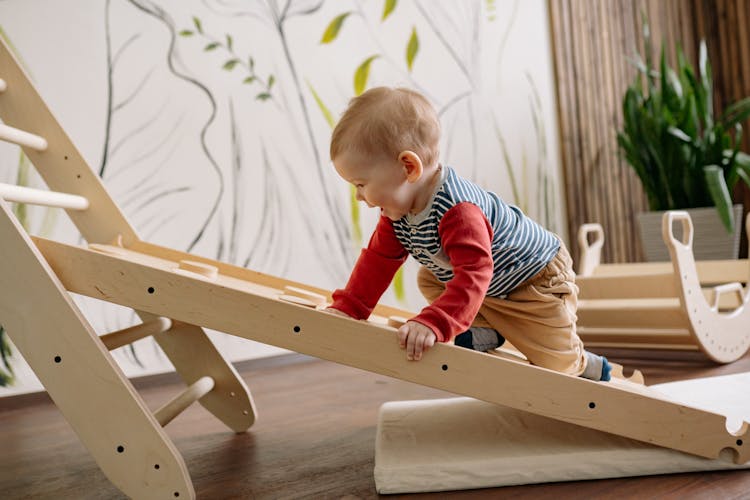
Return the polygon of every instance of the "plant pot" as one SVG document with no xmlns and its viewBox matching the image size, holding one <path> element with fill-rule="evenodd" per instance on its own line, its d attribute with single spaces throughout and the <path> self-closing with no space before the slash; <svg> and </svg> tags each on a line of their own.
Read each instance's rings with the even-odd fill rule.
<svg viewBox="0 0 750 500">
<path fill-rule="evenodd" d="M 737 204 L 733 206 L 735 223 L 735 229 L 733 234 L 728 234 L 720 219 L 717 210 L 713 207 L 697 208 L 684 210 L 690 215 L 694 227 L 693 252 L 696 260 L 725 260 L 738 258 L 741 229 L 743 225 L 742 216 L 742 205 Z M 661 231 L 663 211 L 658 212 L 645 212 L 638 214 L 637 219 L 639 224 L 642 247 L 647 261 L 669 261 L 670 257 L 666 246 L 663 240 Z M 675 227 L 675 236 L 681 238 L 681 227 Z"/>
</svg>

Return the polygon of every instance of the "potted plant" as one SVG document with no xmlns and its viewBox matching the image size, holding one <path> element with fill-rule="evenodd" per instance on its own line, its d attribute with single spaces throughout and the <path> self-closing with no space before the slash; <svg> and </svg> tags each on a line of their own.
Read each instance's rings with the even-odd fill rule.
<svg viewBox="0 0 750 500">
<path fill-rule="evenodd" d="M 742 124 L 750 115 L 750 97 L 734 103 L 718 118 L 714 116 L 712 75 L 705 42 L 701 41 L 699 51 L 699 73 L 695 72 L 679 47 L 677 69 L 667 66 L 662 46 L 658 71 L 652 66 L 651 45 L 648 25 L 644 20 L 645 58 L 637 57 L 638 76 L 623 98 L 623 128 L 616 134 L 620 150 L 639 177 L 647 197 L 651 212 L 640 214 L 638 218 L 647 260 L 670 260 L 660 232 L 661 210 L 690 209 L 695 228 L 694 251 L 697 259 L 724 259 L 737 257 L 742 209 L 740 205 L 732 205 L 731 192 L 740 179 L 750 187 L 750 156 L 739 151 L 742 135 Z M 723 241 L 730 250 L 714 251 Z M 702 226 L 699 220 L 707 220 Z"/>
</svg>

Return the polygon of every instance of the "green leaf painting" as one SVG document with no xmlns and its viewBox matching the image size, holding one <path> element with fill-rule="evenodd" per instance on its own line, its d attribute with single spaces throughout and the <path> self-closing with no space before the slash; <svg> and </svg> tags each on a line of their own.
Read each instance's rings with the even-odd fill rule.
<svg viewBox="0 0 750 500">
<path fill-rule="evenodd" d="M 397 4 L 397 0 L 385 0 L 381 22 L 386 20 L 386 19 L 394 10 Z"/>
<path fill-rule="evenodd" d="M 271 89 L 276 80 L 274 75 L 269 75 L 266 81 L 255 72 L 255 62 L 252 56 L 240 57 L 235 50 L 235 44 L 234 37 L 227 33 L 218 39 L 209 33 L 205 33 L 202 24 L 198 17 L 193 17 L 193 22 L 197 31 L 186 29 L 179 32 L 181 36 L 189 37 L 197 34 L 206 39 L 206 43 L 203 48 L 204 52 L 212 52 L 222 49 L 228 53 L 229 58 L 224 61 L 222 65 L 222 69 L 229 72 L 234 71 L 237 67 L 244 68 L 246 75 L 242 80 L 242 84 L 247 85 L 257 84 L 261 87 L 260 91 L 255 95 L 256 100 L 265 101 L 274 98 L 271 93 Z"/>
<path fill-rule="evenodd" d="M 356 245 L 360 246 L 363 240 L 360 219 L 360 205 L 357 196 L 357 191 L 356 186 L 350 185 L 350 213 L 352 222 L 353 240 Z"/>
<path fill-rule="evenodd" d="M 306 82 L 311 93 L 326 122 L 332 130 L 335 127 L 336 121 L 333 116 L 333 115 L 329 109 L 324 103 L 319 95 L 313 86 L 309 82 Z"/>
<path fill-rule="evenodd" d="M 485 3 L 487 15 L 487 19 L 491 22 L 496 20 L 497 11 L 496 0 L 485 0 Z"/>
<path fill-rule="evenodd" d="M 407 66 L 410 72 L 413 66 L 414 60 L 419 50 L 419 40 L 417 34 L 416 27 L 413 27 L 407 46 L 406 51 L 406 56 Z"/>
<path fill-rule="evenodd" d="M 352 231 L 354 243 L 359 247 L 362 243 L 362 232 L 360 218 L 360 209 L 359 202 L 356 197 L 356 188 L 350 184 L 349 194 L 350 214 L 352 222 Z M 307 85 L 314 99 L 324 118 L 331 129 L 335 129 L 336 121 L 330 110 L 325 104 L 316 90 L 308 80 Z"/>
<path fill-rule="evenodd" d="M 373 55 L 364 60 L 356 70 L 354 77 L 354 92 L 356 96 L 362 94 L 366 88 L 370 70 L 371 63 L 380 56 L 378 55 Z"/>
<path fill-rule="evenodd" d="M 400 267 L 394 276 L 392 283 L 394 294 L 397 300 L 401 301 L 405 300 L 406 296 L 404 283 L 403 268 L 404 267 Z"/>
<path fill-rule="evenodd" d="M 346 12 L 341 14 L 336 17 L 330 22 L 323 35 L 321 39 L 320 43 L 323 44 L 329 43 L 336 39 L 342 26 L 344 21 L 352 12 Z"/>
<path fill-rule="evenodd" d="M 229 71 L 233 70 L 235 66 L 239 63 L 239 59 L 230 59 L 223 65 L 223 69 Z"/>
</svg>

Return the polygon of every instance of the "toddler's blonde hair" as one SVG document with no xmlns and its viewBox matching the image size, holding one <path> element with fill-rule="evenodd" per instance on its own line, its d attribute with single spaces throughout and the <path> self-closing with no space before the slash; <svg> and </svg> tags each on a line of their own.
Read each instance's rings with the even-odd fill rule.
<svg viewBox="0 0 750 500">
<path fill-rule="evenodd" d="M 330 156 L 333 161 L 342 152 L 352 152 L 372 157 L 396 160 L 402 151 L 411 150 L 419 156 L 425 166 L 430 166 L 437 163 L 439 155 L 440 125 L 436 111 L 426 98 L 417 92 L 406 88 L 375 87 L 352 99 L 333 132 L 330 147 Z"/>
</svg>

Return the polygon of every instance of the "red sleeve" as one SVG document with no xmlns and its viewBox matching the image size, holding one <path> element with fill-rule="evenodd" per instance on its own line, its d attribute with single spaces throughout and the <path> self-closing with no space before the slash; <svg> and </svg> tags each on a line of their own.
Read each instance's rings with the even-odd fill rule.
<svg viewBox="0 0 750 500">
<path fill-rule="evenodd" d="M 382 215 L 367 247 L 362 250 L 345 288 L 333 292 L 333 302 L 330 307 L 337 309 L 357 319 L 367 319 L 380 298 L 391 282 L 396 272 L 406 259 L 408 254 L 396 237 L 391 220 Z"/>
<path fill-rule="evenodd" d="M 413 320 L 421 323 L 432 329 L 440 342 L 448 342 L 458 334 L 467 330 L 473 321 L 481 306 L 493 274 L 494 265 L 492 256 L 491 245 L 493 231 L 486 217 L 479 207 L 469 202 L 462 202 L 448 210 L 440 222 L 438 230 L 444 251 L 449 258 L 453 269 L 454 276 L 446 285 L 446 289 L 433 303 L 422 310 Z"/>
</svg>

